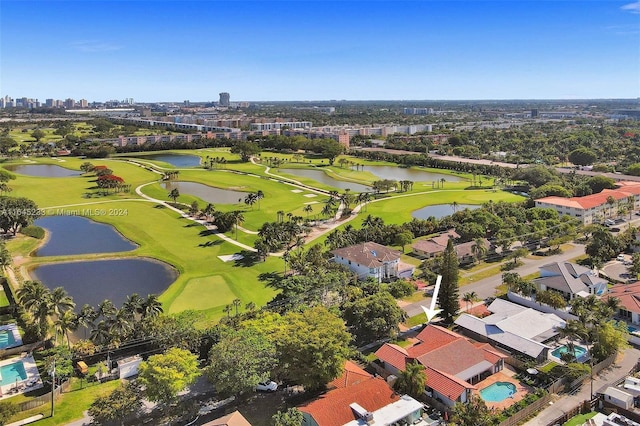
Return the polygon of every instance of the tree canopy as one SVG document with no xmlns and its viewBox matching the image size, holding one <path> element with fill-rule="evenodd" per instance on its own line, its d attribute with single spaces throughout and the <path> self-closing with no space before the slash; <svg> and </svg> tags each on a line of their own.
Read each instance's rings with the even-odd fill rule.
<svg viewBox="0 0 640 426">
<path fill-rule="evenodd" d="M 198 364 L 197 357 L 190 352 L 179 348 L 171 348 L 163 354 L 153 355 L 146 361 L 141 363 L 139 367 L 139 381 L 144 388 L 146 397 L 151 401 L 167 404 L 174 401 L 178 393 L 195 382 L 200 373 L 198 369 Z"/>
</svg>

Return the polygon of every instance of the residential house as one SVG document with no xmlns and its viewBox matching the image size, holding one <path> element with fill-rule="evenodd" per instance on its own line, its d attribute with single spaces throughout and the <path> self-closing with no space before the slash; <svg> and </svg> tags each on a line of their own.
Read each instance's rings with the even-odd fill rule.
<svg viewBox="0 0 640 426">
<path fill-rule="evenodd" d="M 386 343 L 375 353 L 384 368 L 388 373 L 396 375 L 405 368 L 406 364 L 410 362 L 418 362 L 424 366 L 428 378 L 425 391 L 430 396 L 451 407 L 457 402 L 467 402 L 472 392 L 477 390 L 476 384 L 488 377 L 502 370 L 507 356 L 487 343 L 472 343 L 464 337 L 445 328 L 429 324 L 416 337 L 420 342 L 406 349 L 393 344 Z"/>
<path fill-rule="evenodd" d="M 328 384 L 328 391 L 306 404 L 298 407 L 303 414 L 303 426 L 341 426 L 345 425 L 354 426 L 360 425 L 364 426 L 373 422 L 380 425 L 389 424 L 414 424 L 420 426 L 427 426 L 422 419 L 423 404 L 408 396 L 398 396 L 382 378 L 373 376 L 362 369 L 352 362 L 346 361 L 343 375 Z"/>
<path fill-rule="evenodd" d="M 346 266 L 346 267 L 357 275 L 359 279 L 366 279 L 370 277 L 375 279 L 379 282 L 395 278 L 410 278 L 414 272 L 414 267 L 400 261 L 401 252 L 389 248 L 374 242 L 366 242 L 356 245 L 338 249 L 331 251 L 334 256 L 333 261 Z"/>
<path fill-rule="evenodd" d="M 555 314 L 544 313 L 501 299 L 495 299 L 487 308 L 492 314 L 482 319 L 465 313 L 461 314 L 455 321 L 465 335 L 482 342 L 486 342 L 508 353 L 529 357 L 539 362 L 546 361 L 550 347 L 547 343 L 556 338 L 560 329 L 565 327 L 566 322 Z"/>
<path fill-rule="evenodd" d="M 414 253 L 418 256 L 429 259 L 441 255 L 446 248 L 447 244 L 450 239 L 454 240 L 460 237 L 454 230 L 450 230 L 437 236 L 427 239 L 419 240 L 412 244 L 412 248 Z M 458 261 L 460 265 L 470 264 L 475 261 L 473 246 L 477 243 L 474 241 L 454 245 L 454 249 L 457 255 Z M 482 239 L 484 246 L 487 251 L 492 247 L 487 239 Z"/>
<path fill-rule="evenodd" d="M 413 252 L 419 256 L 426 258 L 431 258 L 443 253 L 450 238 L 451 239 L 455 240 L 461 237 L 452 229 L 428 239 L 419 240 L 412 244 Z"/>
<path fill-rule="evenodd" d="M 240 412 L 236 410 L 232 413 L 203 424 L 203 426 L 252 426 Z"/>
<path fill-rule="evenodd" d="M 597 273 L 590 269 L 570 262 L 556 262 L 540 266 L 540 278 L 535 279 L 534 283 L 540 291 L 551 290 L 561 293 L 565 299 L 570 300 L 577 296 L 585 297 L 591 294 L 600 296 L 607 291 L 607 282 L 598 276 Z"/>
<path fill-rule="evenodd" d="M 601 298 L 606 301 L 609 298 L 617 298 L 619 301 L 619 309 L 617 313 L 617 316 L 629 323 L 639 325 L 640 329 L 640 281 L 630 284 L 617 284 L 608 289 L 608 294 Z"/>
</svg>

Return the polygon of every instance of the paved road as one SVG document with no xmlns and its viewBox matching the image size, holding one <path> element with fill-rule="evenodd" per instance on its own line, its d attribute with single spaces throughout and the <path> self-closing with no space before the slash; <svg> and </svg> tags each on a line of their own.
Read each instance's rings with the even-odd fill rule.
<svg viewBox="0 0 640 426">
<path fill-rule="evenodd" d="M 546 426 L 582 402 L 590 399 L 591 393 L 591 385 L 587 379 L 577 394 L 563 397 L 538 414 L 537 416 L 525 424 L 525 426 Z M 626 377 L 628 373 L 636 364 L 640 356 L 640 350 L 634 348 L 630 348 L 624 351 L 624 358 L 614 365 L 602 371 L 598 376 L 594 377 L 593 386 L 594 394 L 604 391 L 610 384 L 614 384 Z"/>
<path fill-rule="evenodd" d="M 523 259 L 524 264 L 521 266 L 512 270 L 511 272 L 516 272 L 523 277 L 539 271 L 539 267 L 549 263 L 569 260 L 584 254 L 584 245 L 572 242 L 573 248 L 564 251 L 563 253 L 538 259 L 533 259 L 527 258 Z M 502 284 L 501 274 L 497 274 L 460 288 L 460 294 L 475 291 L 479 298 L 484 299 L 495 296 L 495 289 Z M 431 299 L 426 297 L 423 301 L 410 304 L 402 307 L 410 318 L 423 312 L 421 305 L 429 306 Z"/>
</svg>

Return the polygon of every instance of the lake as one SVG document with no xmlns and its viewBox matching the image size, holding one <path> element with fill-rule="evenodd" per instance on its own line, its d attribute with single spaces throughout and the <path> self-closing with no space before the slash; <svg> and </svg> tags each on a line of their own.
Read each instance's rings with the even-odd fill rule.
<svg viewBox="0 0 640 426">
<path fill-rule="evenodd" d="M 110 225 L 99 223 L 80 216 L 46 216 L 35 220 L 34 224 L 46 229 L 49 233 L 49 239 L 36 252 L 36 256 L 51 256 L 96 253 L 105 253 L 129 251 L 134 249 L 138 246 L 124 237 Z"/>
<path fill-rule="evenodd" d="M 372 191 L 372 188 L 362 184 L 339 180 L 334 178 L 326 173 L 322 170 L 298 169 L 291 169 L 283 168 L 279 169 L 281 172 L 301 177 L 309 178 L 321 183 L 343 190 L 349 189 L 353 192 L 368 192 Z"/>
<path fill-rule="evenodd" d="M 32 165 L 7 165 L 2 167 L 12 172 L 25 175 L 39 177 L 65 177 L 78 176 L 82 174 L 82 172 L 65 168 L 57 165 L 42 164 Z"/>
<path fill-rule="evenodd" d="M 172 165 L 179 168 L 192 167 L 196 167 L 200 166 L 200 157 L 192 155 L 168 154 L 152 154 L 141 156 L 136 158 L 143 160 L 152 160 L 164 162 Z"/>
<path fill-rule="evenodd" d="M 375 175 L 381 179 L 398 180 L 409 180 L 415 182 L 423 181 L 424 182 L 439 181 L 443 178 L 449 182 L 467 181 L 469 179 L 465 179 L 459 176 L 439 173 L 435 173 L 415 168 L 406 168 L 390 166 L 365 166 L 364 171 L 367 171 Z"/>
<path fill-rule="evenodd" d="M 168 181 L 161 183 L 162 187 L 169 192 L 176 187 L 181 194 L 187 194 L 199 197 L 203 200 L 213 204 L 233 204 L 244 201 L 244 199 L 248 194 L 248 192 L 235 191 L 217 188 L 202 184 L 193 182 L 173 181 Z"/>
<path fill-rule="evenodd" d="M 435 205 L 427 206 L 423 208 L 416 210 L 412 212 L 412 217 L 419 219 L 426 219 L 432 216 L 438 219 L 453 214 L 454 210 L 451 204 L 441 204 Z M 458 204 L 455 211 L 460 211 L 466 208 L 472 209 L 476 209 L 482 207 L 482 205 Z"/>
<path fill-rule="evenodd" d="M 165 291 L 168 286 L 175 281 L 178 275 L 175 269 L 164 263 L 148 259 L 138 258 L 126 259 L 100 260 L 50 264 L 39 266 L 30 271 L 31 276 L 36 280 L 40 281 L 49 288 L 63 287 L 73 298 L 78 310 L 86 303 L 96 306 L 105 299 L 110 300 L 119 308 L 130 294 L 137 293 L 144 298 L 149 294 L 160 294 Z"/>
</svg>

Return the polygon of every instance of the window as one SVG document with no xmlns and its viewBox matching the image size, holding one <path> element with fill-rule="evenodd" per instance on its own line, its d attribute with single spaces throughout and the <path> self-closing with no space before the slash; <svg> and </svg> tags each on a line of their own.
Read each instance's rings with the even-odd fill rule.
<svg viewBox="0 0 640 426">
<path fill-rule="evenodd" d="M 374 274 L 376 272 L 375 268 L 369 268 L 369 272 L 370 274 Z"/>
</svg>

